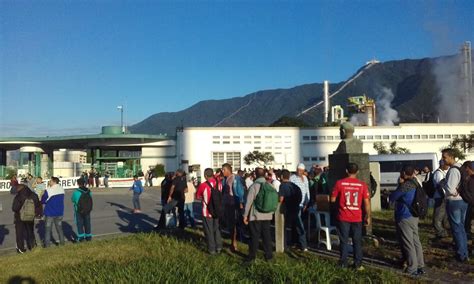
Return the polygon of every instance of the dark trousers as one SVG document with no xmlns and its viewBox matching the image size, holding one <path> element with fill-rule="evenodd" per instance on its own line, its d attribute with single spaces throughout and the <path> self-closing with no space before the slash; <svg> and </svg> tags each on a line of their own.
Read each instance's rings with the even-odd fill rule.
<svg viewBox="0 0 474 284">
<path fill-rule="evenodd" d="M 271 221 L 249 221 L 250 238 L 249 247 L 249 252 L 248 259 L 251 260 L 255 259 L 259 245 L 260 236 L 262 236 L 264 252 L 265 252 L 265 259 L 268 260 L 272 259 L 273 255 L 272 249 L 271 228 L 270 230 Z"/>
<path fill-rule="evenodd" d="M 209 253 L 214 253 L 214 252 L 222 250 L 223 246 L 222 238 L 221 235 L 219 227 L 219 220 L 217 219 L 204 217 L 203 220 L 203 227 L 205 236 L 207 241 L 208 249 Z"/>
<path fill-rule="evenodd" d="M 26 240 L 27 248 L 30 250 L 36 246 L 36 242 L 34 232 L 34 222 L 29 222 L 17 221 L 15 222 L 16 240 L 17 248 L 23 251 L 25 251 L 25 242 Z"/>
<path fill-rule="evenodd" d="M 184 208 L 184 200 L 180 200 L 182 201 L 178 201 L 177 206 L 179 218 L 179 228 L 184 229 L 186 226 L 186 218 Z"/>
<path fill-rule="evenodd" d="M 296 239 L 298 243 L 302 249 L 307 249 L 307 243 L 306 234 L 302 218 L 302 209 L 297 210 L 292 212 L 288 211 L 285 214 L 285 249 L 290 245 L 292 245 Z"/>
<path fill-rule="evenodd" d="M 135 210 L 136 209 L 141 210 L 140 199 L 140 193 L 135 193 L 134 191 L 132 200 L 133 204 Z"/>
<path fill-rule="evenodd" d="M 75 215 L 77 228 L 78 236 L 78 241 L 81 241 L 85 239 L 90 240 L 92 236 L 91 233 L 91 221 L 90 214 L 84 215 L 79 214 L 81 213 L 76 212 Z"/>
<path fill-rule="evenodd" d="M 351 237 L 353 242 L 354 262 L 355 267 L 361 266 L 363 257 L 362 246 L 362 222 L 356 222 L 352 223 L 339 221 L 337 225 L 339 233 L 340 243 L 340 260 L 341 264 L 347 265 L 347 260 L 349 253 L 350 247 L 348 243 L 349 236 Z"/>
<path fill-rule="evenodd" d="M 474 213 L 474 206 L 470 205 L 468 205 L 468 208 L 466 212 L 465 223 L 465 230 L 468 237 L 471 237 L 472 235 L 472 229 L 471 225 Z"/>
</svg>

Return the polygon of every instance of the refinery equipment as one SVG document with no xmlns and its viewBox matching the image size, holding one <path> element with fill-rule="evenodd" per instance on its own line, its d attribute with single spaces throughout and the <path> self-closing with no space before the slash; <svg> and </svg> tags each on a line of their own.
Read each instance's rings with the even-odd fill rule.
<svg viewBox="0 0 474 284">
<path fill-rule="evenodd" d="M 364 120 L 367 122 L 367 126 L 376 126 L 376 108 L 374 99 L 369 98 L 365 95 L 362 96 L 348 97 L 348 106 L 347 104 L 348 111 L 351 115 L 362 114 L 366 116 Z"/>
</svg>

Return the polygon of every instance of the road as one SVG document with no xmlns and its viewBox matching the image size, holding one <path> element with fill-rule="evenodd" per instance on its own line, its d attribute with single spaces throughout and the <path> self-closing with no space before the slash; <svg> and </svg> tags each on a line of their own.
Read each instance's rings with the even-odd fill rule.
<svg viewBox="0 0 474 284">
<path fill-rule="evenodd" d="M 96 237 L 102 237 L 117 234 L 125 234 L 151 230 L 158 222 L 161 208 L 160 201 L 160 191 L 156 188 L 145 190 L 140 199 L 143 214 L 135 214 L 131 213 L 132 201 L 132 193 L 126 188 L 114 188 L 106 190 L 102 189 L 93 191 L 94 208 L 92 212 L 92 234 Z M 12 201 L 14 196 L 7 192 L 0 192 L 0 201 L 2 210 L 0 212 L 0 254 L 5 254 L 14 251 L 16 246 L 15 237 L 15 230 L 13 222 L 13 213 L 11 210 Z M 73 207 L 71 201 L 72 190 L 67 190 L 65 198 L 65 212 L 63 222 L 63 229 L 67 241 L 72 241 L 77 236 L 73 233 L 77 231 L 73 215 Z M 37 242 L 44 237 L 44 228 L 43 221 L 35 221 L 35 231 Z M 53 237 L 57 236 L 53 227 Z"/>
</svg>

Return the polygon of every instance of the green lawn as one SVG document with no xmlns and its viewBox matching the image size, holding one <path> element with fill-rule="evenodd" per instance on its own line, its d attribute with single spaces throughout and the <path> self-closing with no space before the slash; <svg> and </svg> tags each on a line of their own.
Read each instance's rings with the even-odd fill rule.
<svg viewBox="0 0 474 284">
<path fill-rule="evenodd" d="M 155 283 L 228 283 L 232 282 L 251 283 L 395 283 L 410 281 L 392 273 L 368 268 L 363 272 L 337 268 L 336 262 L 319 258 L 311 253 L 303 253 L 279 254 L 274 261 L 269 263 L 259 260 L 251 265 L 244 265 L 242 256 L 238 256 L 225 251 L 219 256 L 210 256 L 205 252 L 204 241 L 200 231 L 186 231 L 177 235 L 169 236 L 150 233 L 84 243 L 48 249 L 39 248 L 24 255 L 13 255 L 0 258 L 0 283 L 4 283 L 16 276 L 20 278 L 30 278 L 39 283 Z M 240 249 L 246 252 L 246 245 L 241 245 Z"/>
</svg>

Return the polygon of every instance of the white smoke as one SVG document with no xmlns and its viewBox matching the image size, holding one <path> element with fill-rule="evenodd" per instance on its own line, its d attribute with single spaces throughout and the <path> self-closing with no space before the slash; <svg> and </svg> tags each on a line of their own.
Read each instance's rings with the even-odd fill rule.
<svg viewBox="0 0 474 284">
<path fill-rule="evenodd" d="M 438 91 L 439 102 L 437 105 L 438 114 L 441 122 L 464 122 L 466 118 L 465 115 L 465 98 L 464 94 L 465 90 L 465 83 L 462 77 L 462 55 L 457 55 L 455 56 L 440 58 L 436 59 L 433 65 L 432 72 L 435 78 Z M 471 110 L 474 107 L 471 102 Z"/>
<path fill-rule="evenodd" d="M 368 122 L 367 114 L 363 113 L 356 113 L 351 116 L 350 123 L 354 125 L 355 126 L 365 126 L 369 123 Z"/>
<path fill-rule="evenodd" d="M 377 125 L 386 126 L 392 126 L 399 123 L 400 119 L 397 110 L 393 109 L 391 105 L 394 98 L 395 97 L 391 89 L 384 87 L 377 91 L 378 95 L 376 99 L 376 113 L 377 119 L 376 121 Z"/>
</svg>

